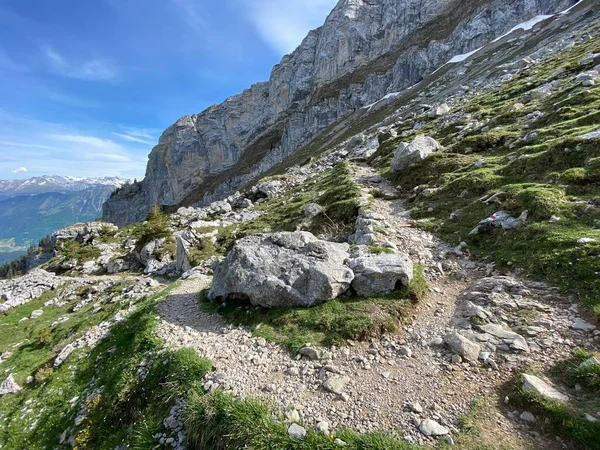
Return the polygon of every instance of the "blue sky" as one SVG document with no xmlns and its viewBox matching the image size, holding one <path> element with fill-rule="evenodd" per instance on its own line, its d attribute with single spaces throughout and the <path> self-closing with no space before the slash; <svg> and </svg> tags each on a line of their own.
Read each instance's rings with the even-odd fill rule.
<svg viewBox="0 0 600 450">
<path fill-rule="evenodd" d="M 197 113 L 256 82 L 268 79 L 272 66 L 298 45 L 309 30 L 320 25 L 337 0 L 1 0 L 0 5 L 0 178 L 24 178 L 46 174 L 82 176 L 114 176 L 142 178 L 148 155 L 163 130 L 183 115 Z"/>
</svg>

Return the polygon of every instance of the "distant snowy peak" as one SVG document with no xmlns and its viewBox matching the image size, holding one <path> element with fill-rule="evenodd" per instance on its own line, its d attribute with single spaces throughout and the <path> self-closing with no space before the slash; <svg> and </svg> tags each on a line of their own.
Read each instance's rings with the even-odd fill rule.
<svg viewBox="0 0 600 450">
<path fill-rule="evenodd" d="M 70 176 L 60 176 L 56 175 L 46 176 L 35 177 L 23 180 L 0 180 L 0 196 L 5 198 L 20 195 L 35 194 L 51 192 L 73 192 L 80 191 L 92 188 L 116 188 L 121 186 L 128 181 L 115 177 L 82 178 Z"/>
</svg>

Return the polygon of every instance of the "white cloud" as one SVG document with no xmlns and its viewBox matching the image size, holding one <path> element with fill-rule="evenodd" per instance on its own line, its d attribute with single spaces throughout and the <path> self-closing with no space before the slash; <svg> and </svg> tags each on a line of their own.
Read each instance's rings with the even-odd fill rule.
<svg viewBox="0 0 600 450">
<path fill-rule="evenodd" d="M 338 0 L 297 0 L 293 1 L 269 0 L 243 0 L 249 12 L 249 19 L 257 31 L 265 41 L 277 51 L 283 53 L 290 53 L 299 45 L 310 30 L 322 25 L 326 17 Z"/>
<path fill-rule="evenodd" d="M 13 172 L 11 173 L 15 173 L 14 174 L 27 172 L 29 170 L 25 167 L 23 166 L 11 171 Z"/>
<path fill-rule="evenodd" d="M 0 178 L 11 178 L 19 176 L 12 171 L 21 166 L 26 167 L 28 176 L 50 175 L 55 174 L 85 177 L 104 176 L 118 176 L 124 178 L 143 178 L 147 160 L 148 148 L 139 144 L 129 145 L 127 141 L 117 142 L 109 138 L 111 129 L 128 130 L 132 133 L 151 136 L 152 130 L 148 130 L 123 127 L 119 125 L 102 123 L 90 124 L 84 129 L 67 124 L 53 123 L 11 114 L 0 109 Z"/>
<path fill-rule="evenodd" d="M 126 134 L 113 132 L 112 134 L 124 140 L 131 142 L 141 143 L 143 144 L 152 145 L 153 143 L 154 142 L 139 137 Z"/>
<path fill-rule="evenodd" d="M 113 141 L 100 138 L 93 136 L 84 135 L 68 134 L 50 134 L 46 136 L 52 140 L 85 145 L 101 149 L 117 151 L 123 150 L 121 146 Z"/>
<path fill-rule="evenodd" d="M 77 62 L 70 61 L 61 54 L 47 46 L 42 48 L 43 55 L 45 56 L 46 60 L 52 71 L 64 77 L 73 78 L 90 81 L 110 81 L 118 78 L 118 71 L 111 62 L 107 60 L 95 59 Z"/>
</svg>

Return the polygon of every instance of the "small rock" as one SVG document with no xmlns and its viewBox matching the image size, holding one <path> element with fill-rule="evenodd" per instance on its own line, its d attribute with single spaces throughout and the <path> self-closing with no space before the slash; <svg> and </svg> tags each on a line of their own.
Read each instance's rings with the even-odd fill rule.
<svg viewBox="0 0 600 450">
<path fill-rule="evenodd" d="M 583 369 L 587 369 L 591 367 L 596 365 L 600 366 L 600 360 L 595 357 L 591 357 L 582 363 L 578 366 L 578 369 L 582 370 Z"/>
<path fill-rule="evenodd" d="M 450 348 L 453 352 L 461 356 L 468 361 L 477 361 L 481 348 L 479 345 L 472 342 L 463 336 L 455 332 L 445 336 L 444 341 Z"/>
<path fill-rule="evenodd" d="M 316 428 L 323 434 L 327 436 L 329 435 L 329 425 L 328 423 L 324 421 L 321 421 L 317 423 Z"/>
<path fill-rule="evenodd" d="M 334 394 L 341 395 L 345 387 L 350 381 L 349 377 L 333 375 L 329 377 L 323 384 L 323 388 L 327 391 Z"/>
<path fill-rule="evenodd" d="M 412 351 L 409 347 L 405 346 L 403 346 L 399 348 L 399 353 L 404 356 L 410 358 L 412 355 Z"/>
<path fill-rule="evenodd" d="M 456 354 L 454 355 L 453 355 L 451 360 L 452 364 L 461 364 L 462 362 L 463 361 L 461 356 Z"/>
<path fill-rule="evenodd" d="M 434 346 L 440 346 L 444 344 L 444 342 L 443 338 L 439 337 L 434 339 L 433 339 L 430 341 L 429 341 L 428 345 L 433 347 Z"/>
<path fill-rule="evenodd" d="M 299 423 L 301 419 L 299 413 L 296 409 L 293 409 L 286 412 L 285 415 L 288 421 L 292 423 Z"/>
<path fill-rule="evenodd" d="M 42 314 L 43 316 L 43 310 L 35 310 L 31 312 L 30 317 L 32 319 L 34 319 L 40 317 Z"/>
<path fill-rule="evenodd" d="M 11 394 L 16 394 L 23 389 L 16 383 L 12 374 L 10 374 L 0 385 L 0 396 Z"/>
<path fill-rule="evenodd" d="M 415 402 L 410 405 L 410 409 L 414 412 L 418 414 L 422 413 L 424 410 L 424 409 L 419 402 Z"/>
<path fill-rule="evenodd" d="M 431 419 L 426 419 L 420 424 L 419 429 L 425 436 L 440 436 L 447 435 L 451 432 L 449 429 L 441 425 L 437 422 Z"/>
<path fill-rule="evenodd" d="M 305 347 L 299 350 L 300 355 L 304 356 L 314 361 L 314 360 L 318 360 L 320 357 L 319 351 L 317 349 L 310 347 Z"/>
<path fill-rule="evenodd" d="M 293 423 L 288 429 L 288 433 L 290 437 L 298 439 L 304 439 L 306 436 L 307 432 L 305 428 L 297 424 Z"/>
<path fill-rule="evenodd" d="M 519 415 L 520 419 L 526 422 L 530 422 L 531 423 L 536 421 L 535 416 L 531 413 L 527 411 L 524 411 L 520 416 Z"/>
<path fill-rule="evenodd" d="M 581 238 L 577 240 L 577 243 L 583 245 L 591 243 L 596 242 L 596 240 L 592 238 Z"/>
<path fill-rule="evenodd" d="M 584 321 L 580 318 L 576 318 L 570 327 L 576 330 L 587 331 L 595 330 L 596 328 L 595 326 Z"/>
<path fill-rule="evenodd" d="M 310 218 L 318 216 L 323 210 L 323 208 L 319 205 L 315 203 L 310 203 L 305 207 L 303 212 L 304 216 Z"/>
</svg>

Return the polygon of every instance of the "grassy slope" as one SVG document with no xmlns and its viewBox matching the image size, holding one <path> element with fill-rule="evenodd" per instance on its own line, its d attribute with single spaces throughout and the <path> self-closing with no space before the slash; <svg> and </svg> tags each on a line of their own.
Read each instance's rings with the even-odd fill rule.
<svg viewBox="0 0 600 450">
<path fill-rule="evenodd" d="M 598 129 L 600 122 L 600 86 L 582 87 L 574 77 L 585 69 L 576 63 L 584 55 L 600 51 L 600 38 L 596 37 L 554 58 L 525 71 L 496 92 L 481 95 L 457 109 L 463 109 L 480 121 L 491 119 L 489 132 L 473 132 L 460 139 L 456 125 L 442 126 L 443 119 L 429 120 L 419 132 L 436 138 L 445 146 L 444 150 L 401 174 L 390 174 L 388 165 L 400 141 L 409 141 L 416 134 L 410 122 L 398 125 L 399 137 L 384 142 L 372 160 L 407 193 L 413 193 L 415 189 L 435 188 L 432 193 L 411 198 L 413 216 L 425 227 L 435 232 L 450 243 L 457 244 L 464 240 L 469 244 L 469 250 L 477 256 L 495 261 L 498 265 L 508 267 L 509 263 L 527 270 L 532 277 L 557 283 L 600 313 L 600 140 L 579 141 L 576 136 Z M 530 217 L 526 224 L 517 229 L 492 231 L 469 237 L 469 233 L 482 219 L 499 210 L 505 210 L 518 217 L 523 210 L 528 210 Z M 547 98 L 532 102 L 517 110 L 514 106 L 528 91 L 557 79 L 561 90 Z M 521 142 L 511 150 L 506 143 L 531 132 L 537 132 L 539 137 L 530 143 Z M 479 198 L 502 192 L 500 205 L 482 203 Z M 545 116 L 525 127 L 526 116 L 536 111 L 546 112 Z M 577 240 L 584 237 L 595 238 L 595 243 L 578 245 Z M 549 222 L 553 214 L 562 218 L 557 224 Z"/>
<path fill-rule="evenodd" d="M 77 350 L 59 369 L 51 370 L 49 362 L 55 353 L 52 349 L 55 341 L 61 338 L 60 329 L 51 329 L 49 342 L 41 346 L 33 358 L 29 344 L 20 347 L 9 360 L 0 366 L 5 369 L 15 368 L 15 378 L 25 388 L 18 394 L 0 398 L 0 444 L 2 448 L 17 449 L 57 448 L 62 431 L 74 426 L 74 420 L 80 408 L 85 404 L 90 412 L 87 418 L 76 428 L 77 449 L 114 448 L 122 443 L 128 443 L 134 448 L 146 448 L 149 431 L 156 432 L 162 429 L 161 421 L 167 416 L 175 398 L 182 395 L 212 367 L 210 363 L 197 357 L 194 352 L 187 350 L 172 353 L 162 351 L 162 343 L 153 335 L 157 317 L 153 311 L 153 305 L 162 295 L 157 295 L 140 302 L 138 310 L 125 321 L 114 326 L 110 335 L 93 350 Z M 76 338 L 78 325 L 93 326 L 99 317 L 90 320 L 89 311 L 84 309 L 72 314 L 69 323 L 75 334 L 69 334 L 68 342 Z M 16 309 L 1 322 L 9 323 L 29 313 L 35 302 Z M 148 375 L 144 378 L 136 376 L 143 359 Z M 4 335 L 4 341 L 18 342 L 24 337 L 20 335 Z M 24 376 L 36 373 L 35 381 L 29 385 L 23 385 Z M 87 398 L 94 389 L 104 387 L 96 399 Z M 46 321 L 50 322 L 51 308 L 47 308 Z M 35 329 L 31 329 L 30 339 L 35 337 Z"/>
</svg>

